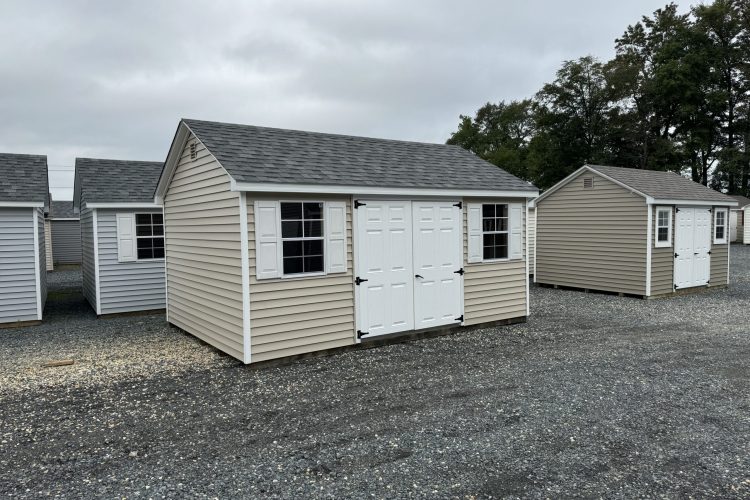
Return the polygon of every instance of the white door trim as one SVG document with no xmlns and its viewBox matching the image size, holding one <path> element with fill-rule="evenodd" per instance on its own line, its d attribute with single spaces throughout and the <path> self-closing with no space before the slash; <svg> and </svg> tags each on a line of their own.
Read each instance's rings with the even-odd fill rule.
<svg viewBox="0 0 750 500">
<path fill-rule="evenodd" d="M 241 254 L 242 301 L 243 307 L 243 361 L 246 365 L 251 363 L 251 334 L 250 311 L 250 287 L 248 227 L 247 204 L 246 198 L 248 193 L 240 192 L 239 197 L 240 232 Z"/>
<path fill-rule="evenodd" d="M 38 225 L 38 208 L 32 208 L 31 210 L 33 218 L 34 257 L 35 265 L 36 293 L 37 320 L 41 321 L 43 312 L 42 306 L 41 287 L 40 256 Z"/>
</svg>

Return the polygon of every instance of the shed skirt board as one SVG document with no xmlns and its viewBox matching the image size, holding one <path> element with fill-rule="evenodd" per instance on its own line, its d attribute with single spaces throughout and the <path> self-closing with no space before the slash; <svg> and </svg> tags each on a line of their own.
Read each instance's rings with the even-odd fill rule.
<svg viewBox="0 0 750 500">
<path fill-rule="evenodd" d="M 708 285 L 710 278 L 711 221 L 711 211 L 704 207 L 690 207 L 682 206 L 677 208 L 675 223 L 675 231 L 674 242 L 675 248 L 674 281 L 675 289 L 702 286 Z"/>
<path fill-rule="evenodd" d="M 461 292 L 463 284 L 459 271 L 462 260 L 461 210 L 454 201 L 358 200 L 360 206 L 356 210 L 357 229 L 355 237 L 359 284 L 357 288 L 359 312 L 358 319 L 359 336 L 369 338 L 382 335 L 459 323 L 461 314 Z"/>
</svg>

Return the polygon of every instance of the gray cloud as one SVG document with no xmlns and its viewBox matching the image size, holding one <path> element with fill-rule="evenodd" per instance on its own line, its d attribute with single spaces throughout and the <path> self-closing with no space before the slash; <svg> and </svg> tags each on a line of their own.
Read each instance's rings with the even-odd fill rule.
<svg viewBox="0 0 750 500">
<path fill-rule="evenodd" d="M 443 142 L 455 127 L 460 113 L 471 113 L 484 102 L 527 97 L 552 78 L 561 61 L 591 54 L 603 58 L 612 56 L 614 39 L 639 18 L 662 6 L 665 0 L 604 1 L 582 0 L 572 3 L 536 0 L 523 2 L 349 1 L 266 1 L 116 2 L 51 0 L 46 2 L 5 1 L 0 9 L 0 115 L 0 151 L 48 154 L 51 166 L 70 166 L 76 156 L 163 160 L 180 116 L 282 127 L 437 142 Z M 71 195 L 72 176 L 56 169 L 50 176 L 56 198 Z"/>
</svg>

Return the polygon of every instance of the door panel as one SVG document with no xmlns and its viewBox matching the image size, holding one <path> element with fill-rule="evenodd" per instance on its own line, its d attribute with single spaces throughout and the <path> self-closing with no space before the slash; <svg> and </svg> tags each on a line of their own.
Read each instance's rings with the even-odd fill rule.
<svg viewBox="0 0 750 500">
<path fill-rule="evenodd" d="M 692 287 L 693 277 L 693 267 L 694 253 L 693 249 L 694 217 L 694 211 L 692 208 L 678 207 L 676 214 L 675 225 L 675 255 L 674 281 L 677 288 Z"/>
<path fill-rule="evenodd" d="M 695 208 L 694 218 L 695 222 L 694 229 L 694 245 L 693 249 L 694 257 L 694 263 L 693 286 L 703 286 L 709 283 L 710 275 L 710 257 L 709 253 L 711 246 L 712 212 L 706 208 Z"/>
<path fill-rule="evenodd" d="M 414 329 L 413 298 L 412 243 L 412 232 L 411 203 L 407 201 L 367 201 L 357 210 L 358 233 L 357 254 L 359 269 L 359 277 L 365 281 L 358 286 L 360 297 L 360 329 L 370 336 L 382 335 Z"/>
<path fill-rule="evenodd" d="M 426 328 L 460 322 L 457 318 L 461 315 L 461 292 L 462 280 L 461 275 L 456 273 L 462 266 L 461 210 L 449 202 L 413 202 L 413 208 L 415 289 L 414 293 L 415 329 Z"/>
</svg>

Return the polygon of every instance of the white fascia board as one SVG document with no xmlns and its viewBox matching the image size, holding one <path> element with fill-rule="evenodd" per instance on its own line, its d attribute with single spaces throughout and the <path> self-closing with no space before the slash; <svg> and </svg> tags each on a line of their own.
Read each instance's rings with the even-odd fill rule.
<svg viewBox="0 0 750 500">
<path fill-rule="evenodd" d="M 163 208 L 162 204 L 155 203 L 137 202 L 132 203 L 86 203 L 86 208 L 91 209 L 161 209 Z"/>
<path fill-rule="evenodd" d="M 670 205 L 693 206 L 737 206 L 738 202 L 724 201 L 705 201 L 693 200 L 663 199 L 659 199 L 648 197 L 647 199 L 647 203 L 655 205 Z"/>
<path fill-rule="evenodd" d="M 81 219 L 79 218 L 49 218 L 50 221 L 78 221 Z"/>
<path fill-rule="evenodd" d="M 44 202 L 4 202 L 0 201 L 0 207 L 7 208 L 44 208 Z"/>
<path fill-rule="evenodd" d="M 232 191 L 258 192 L 263 193 L 299 193 L 322 194 L 341 194 L 365 196 L 434 196 L 457 197 L 523 198 L 534 198 L 538 196 L 538 190 L 520 191 L 486 190 L 454 189 L 395 188 L 334 185 L 288 184 L 253 183 L 244 183 L 232 182 Z"/>
<path fill-rule="evenodd" d="M 633 193 L 643 197 L 647 200 L 651 198 L 643 193 L 621 182 L 610 177 L 587 165 L 584 165 L 560 181 L 541 195 L 535 200 L 535 205 L 551 194 L 565 185 L 571 180 L 584 171 L 590 172 L 618 185 Z"/>
</svg>

